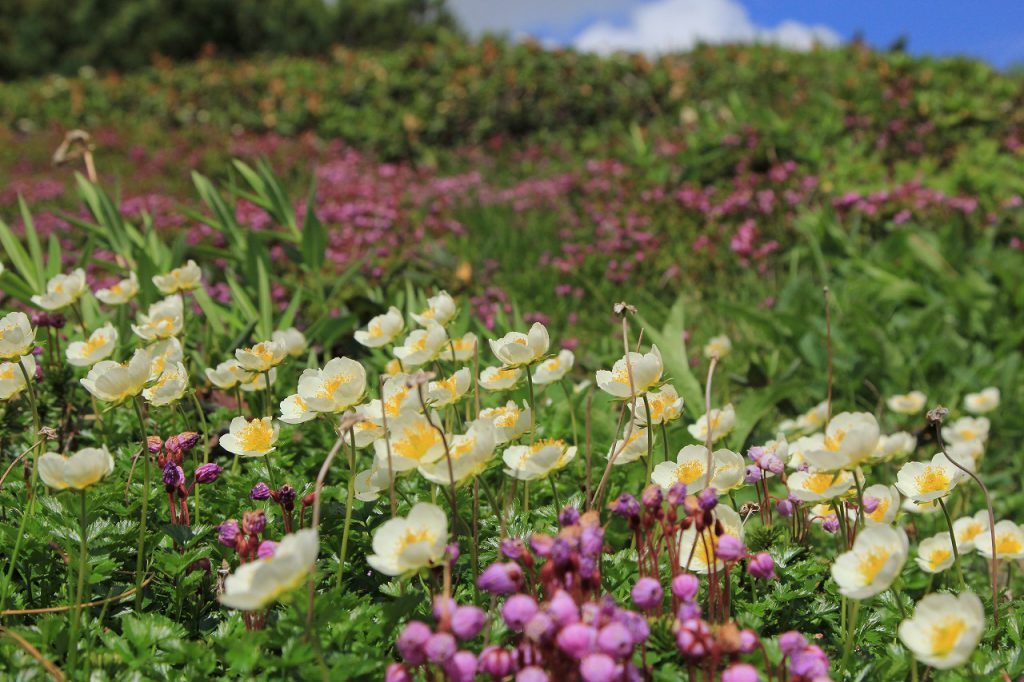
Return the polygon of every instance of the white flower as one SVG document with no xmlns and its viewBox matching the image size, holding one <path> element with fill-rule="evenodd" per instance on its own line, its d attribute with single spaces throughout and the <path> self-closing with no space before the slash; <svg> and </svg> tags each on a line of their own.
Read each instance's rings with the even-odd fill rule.
<svg viewBox="0 0 1024 682">
<path fill-rule="evenodd" d="M 371 468 L 360 472 L 354 478 L 355 497 L 361 501 L 372 502 L 379 498 L 382 491 L 389 488 L 390 482 L 388 474 L 387 462 L 381 464 L 375 456 Z"/>
<path fill-rule="evenodd" d="M 434 462 L 444 457 L 444 443 L 439 432 L 423 415 L 413 412 L 405 412 L 396 419 L 388 422 L 390 435 L 374 442 L 376 457 L 382 462 L 388 462 L 387 448 L 390 443 L 392 468 L 399 472 L 415 469 L 422 465 Z"/>
<path fill-rule="evenodd" d="M 57 490 L 70 489 L 82 490 L 96 483 L 114 470 L 114 460 L 105 446 L 100 448 L 85 448 L 68 457 L 52 452 L 43 453 L 37 461 L 39 478 L 47 485 Z"/>
<path fill-rule="evenodd" d="M 200 286 L 201 282 L 201 270 L 194 260 L 188 260 L 184 266 L 173 269 L 168 273 L 151 277 L 152 281 L 160 292 L 166 295 L 192 290 Z"/>
<path fill-rule="evenodd" d="M 386 313 L 372 317 L 365 330 L 358 330 L 354 332 L 354 339 L 363 346 L 372 348 L 381 347 L 391 343 L 403 329 L 405 324 L 403 316 L 399 309 L 392 305 Z"/>
<path fill-rule="evenodd" d="M 281 415 L 278 420 L 286 424 L 295 425 L 307 422 L 316 418 L 317 412 L 310 409 L 308 405 L 298 393 L 287 397 L 280 402 L 280 407 Z"/>
<path fill-rule="evenodd" d="M 547 353 L 550 343 L 549 335 L 545 327 L 537 321 L 531 328 L 527 334 L 516 332 L 510 332 L 498 339 L 488 341 L 492 351 L 504 367 L 514 368 L 530 365 L 536 362 Z"/>
<path fill-rule="evenodd" d="M 116 330 L 109 322 L 92 333 L 86 341 L 76 341 L 69 344 L 66 350 L 66 357 L 71 365 L 81 367 L 87 367 L 107 358 L 115 351 L 118 334 Z"/>
<path fill-rule="evenodd" d="M 665 424 L 674 420 L 682 415 L 683 400 L 671 384 L 666 383 L 657 391 L 647 393 L 651 424 L 656 425 Z M 634 414 L 634 421 L 637 425 L 646 426 L 647 418 L 646 406 L 639 401 L 634 404 L 629 404 L 631 410 Z"/>
<path fill-rule="evenodd" d="M 816 433 L 808 436 L 799 437 L 789 445 L 787 467 L 794 469 L 798 469 L 810 466 L 806 456 L 806 452 L 820 450 L 824 448 L 824 434 L 820 433 Z"/>
<path fill-rule="evenodd" d="M 450 485 L 454 476 L 454 483 L 459 484 L 476 476 L 485 470 L 494 453 L 495 445 L 495 433 L 493 425 L 487 421 L 478 421 L 471 424 L 466 433 L 449 439 L 449 445 L 451 472 L 449 472 L 449 457 L 443 457 L 432 463 L 419 466 L 419 473 L 430 482 L 440 485 Z M 386 460 L 383 464 L 386 469 Z"/>
<path fill-rule="evenodd" d="M 904 495 L 916 502 L 929 502 L 945 496 L 952 490 L 965 474 L 950 462 L 944 454 L 938 453 L 932 459 L 930 463 L 914 462 L 909 462 L 903 465 L 897 474 L 897 480 L 896 485 Z"/>
<path fill-rule="evenodd" d="M 611 371 L 605 370 L 597 370 L 596 375 L 597 386 L 617 399 L 625 399 L 630 398 L 634 395 L 639 396 L 651 389 L 660 381 L 663 369 L 662 357 L 655 344 L 648 353 L 644 354 L 633 352 L 628 353 L 628 368 L 626 357 L 621 358 L 614 363 Z M 630 376 L 632 376 L 632 391 L 631 386 Z"/>
<path fill-rule="evenodd" d="M 273 332 L 271 336 L 271 340 L 284 346 L 287 355 L 294 357 L 298 357 L 305 353 L 308 346 L 307 341 L 303 333 L 293 326 L 284 330 L 278 330 Z"/>
<path fill-rule="evenodd" d="M 228 390 L 233 388 L 243 381 L 251 380 L 253 378 L 251 374 L 245 371 L 239 362 L 235 359 L 230 359 L 220 363 L 214 368 L 206 368 L 205 372 L 208 379 L 214 386 L 223 390 Z"/>
<path fill-rule="evenodd" d="M 151 364 L 150 369 L 150 381 L 155 380 L 162 374 L 167 367 L 184 360 L 183 348 L 177 338 L 171 337 L 150 344 L 143 349 Z"/>
<path fill-rule="evenodd" d="M 470 332 L 459 338 L 450 339 L 448 350 L 442 357 L 449 358 L 454 354 L 454 361 L 467 361 L 473 358 L 476 351 L 477 341 L 476 335 Z"/>
<path fill-rule="evenodd" d="M 880 434 L 878 422 L 870 413 L 856 413 L 844 412 L 835 416 L 829 423 L 819 448 L 808 448 L 803 452 L 803 456 L 811 467 L 822 470 L 831 471 L 855 467 L 873 454 L 878 444 Z"/>
<path fill-rule="evenodd" d="M 250 611 L 260 610 L 274 602 L 283 595 L 297 588 L 305 582 L 307 577 L 314 568 L 319 551 L 319 538 L 316 529 L 303 529 L 294 533 L 286 535 L 277 546 L 272 557 L 259 559 L 243 564 L 224 580 L 224 593 L 218 596 L 220 602 L 229 608 Z"/>
<path fill-rule="evenodd" d="M 886 525 L 874 525 L 863 529 L 858 533 L 852 549 L 838 556 L 831 569 L 832 576 L 838 585 L 842 596 L 856 600 L 863 600 L 881 593 L 889 588 L 904 566 L 909 552 L 909 544 L 905 531 Z"/>
<path fill-rule="evenodd" d="M 267 376 L 272 386 L 276 382 L 277 374 L 277 368 L 271 368 L 268 373 L 246 374 L 239 383 L 239 387 L 242 392 L 250 393 L 265 390 L 267 386 Z"/>
<path fill-rule="evenodd" d="M 47 290 L 45 294 L 32 296 L 31 301 L 39 307 L 51 311 L 59 310 L 76 302 L 86 290 L 86 283 L 84 269 L 78 268 L 67 275 L 59 274 L 50 279 L 47 283 Z"/>
<path fill-rule="evenodd" d="M 916 606 L 912 618 L 902 621 L 898 630 L 900 639 L 911 651 L 916 659 L 929 666 L 942 670 L 953 668 L 966 663 L 977 646 L 984 630 L 985 620 L 983 607 L 978 597 L 970 592 L 963 592 L 959 596 L 943 593 L 932 593 L 925 596 Z"/>
<path fill-rule="evenodd" d="M 255 373 L 263 373 L 280 364 L 287 355 L 287 348 L 283 343 L 275 341 L 262 341 L 250 347 L 245 347 L 235 350 L 235 357 L 244 370 Z"/>
<path fill-rule="evenodd" d="M 631 429 L 627 428 L 622 439 L 616 441 L 607 453 L 606 458 L 610 459 L 615 458 L 611 463 L 616 466 L 624 465 L 635 461 L 647 455 L 650 435 L 649 430 L 641 427 L 636 427 Z"/>
<path fill-rule="evenodd" d="M 787 434 L 796 433 L 811 433 L 817 431 L 824 425 L 828 412 L 828 401 L 823 401 L 818 404 L 794 420 L 787 420 L 779 425 L 779 430 Z"/>
<path fill-rule="evenodd" d="M 495 427 L 497 444 L 503 444 L 517 439 L 529 431 L 531 426 L 532 413 L 528 404 L 524 401 L 521 409 L 515 402 L 510 400 L 505 406 L 485 409 L 480 412 L 479 419 L 491 421 Z"/>
<path fill-rule="evenodd" d="M 983 444 L 987 441 L 990 427 L 989 419 L 982 417 L 976 418 L 964 417 L 959 419 L 951 425 L 942 427 L 942 436 L 945 441 L 952 444 L 964 442 L 979 441 Z"/>
<path fill-rule="evenodd" d="M 0 319 L 0 359 L 11 359 L 29 354 L 34 343 L 35 331 L 31 326 L 28 316 L 22 312 L 12 312 Z"/>
<path fill-rule="evenodd" d="M 574 365 L 575 357 L 571 350 L 563 349 L 554 357 L 549 358 L 538 365 L 533 375 L 533 383 L 537 385 L 544 385 L 556 382 L 562 379 L 571 370 Z"/>
<path fill-rule="evenodd" d="M 901 509 L 912 514 L 932 514 L 937 512 L 941 509 L 936 500 L 925 502 L 916 502 L 908 497 L 904 497 L 901 504 Z"/>
<path fill-rule="evenodd" d="M 889 435 L 881 435 L 875 449 L 870 458 L 873 461 L 888 461 L 897 458 L 901 458 L 913 453 L 916 448 L 917 440 L 912 434 L 904 431 L 899 431 Z"/>
<path fill-rule="evenodd" d="M 487 390 L 494 391 L 508 390 L 514 386 L 522 376 L 523 369 L 519 368 L 487 367 L 481 372 L 479 380 L 480 386 Z"/>
<path fill-rule="evenodd" d="M 463 367 L 446 379 L 428 382 L 427 391 L 427 397 L 434 407 L 444 407 L 458 402 L 466 393 L 472 384 L 472 375 L 469 367 Z"/>
<path fill-rule="evenodd" d="M 372 541 L 373 554 L 366 558 L 370 567 L 385 575 L 396 576 L 439 564 L 444 557 L 448 538 L 448 524 L 446 515 L 438 506 L 427 503 L 418 503 L 412 507 L 406 517 L 395 517 L 381 525 L 374 533 Z"/>
<path fill-rule="evenodd" d="M 379 423 L 383 423 L 384 411 L 389 422 L 396 419 L 405 412 L 409 410 L 418 411 L 419 407 L 418 393 L 410 388 L 407 382 L 409 374 L 399 373 L 388 378 L 383 385 L 384 402 L 378 399 L 371 400 L 365 407 L 366 417 Z"/>
<path fill-rule="evenodd" d="M 989 519 L 987 510 L 983 509 L 972 516 L 958 518 L 953 524 L 953 532 L 956 539 L 958 551 L 962 554 L 975 550 L 982 541 L 981 534 L 989 532 Z M 991 546 L 991 538 L 989 534 L 986 545 Z"/>
<path fill-rule="evenodd" d="M 719 537 L 713 530 L 717 524 L 713 523 L 698 534 L 694 526 L 689 527 L 681 533 L 679 545 L 679 564 L 686 570 L 702 574 L 707 574 L 712 563 L 718 571 L 724 568 L 724 562 L 717 558 L 717 548 Z M 743 541 L 744 536 L 743 524 L 738 513 L 726 504 L 719 504 L 712 512 L 715 521 L 721 524 L 724 533 Z"/>
<path fill-rule="evenodd" d="M 406 337 L 401 345 L 394 348 L 394 354 L 406 370 L 416 368 L 437 359 L 447 344 L 448 338 L 445 329 L 439 324 L 432 320 L 428 320 L 424 329 L 414 330 Z"/>
<path fill-rule="evenodd" d="M 427 299 L 428 308 L 419 314 L 411 314 L 417 324 L 423 327 L 427 327 L 430 322 L 434 322 L 444 327 L 454 318 L 457 312 L 457 308 L 455 303 L 451 296 L 445 291 L 441 291 L 436 295 Z"/>
<path fill-rule="evenodd" d="M 997 559 L 1018 560 L 1024 558 L 1024 530 L 1011 520 L 1000 520 L 995 525 L 995 554 Z M 993 555 L 993 547 L 990 530 L 975 539 L 977 552 L 987 559 L 991 559 Z"/>
<path fill-rule="evenodd" d="M 143 396 L 152 406 L 165 406 L 174 403 L 183 396 L 189 385 L 189 379 L 187 371 L 182 362 L 178 363 L 164 371 L 152 385 L 142 391 Z"/>
<path fill-rule="evenodd" d="M 915 390 L 905 394 L 899 394 L 891 396 L 887 400 L 887 404 L 890 410 L 901 414 L 910 415 L 920 413 L 924 408 L 927 401 L 927 396 L 920 391 Z"/>
<path fill-rule="evenodd" d="M 366 372 L 361 364 L 350 358 L 334 358 L 327 362 L 323 369 L 308 368 L 303 371 L 298 382 L 298 393 L 312 411 L 329 413 L 339 413 L 359 403 L 366 388 Z"/>
<path fill-rule="evenodd" d="M 953 546 L 948 534 L 944 532 L 923 540 L 919 543 L 917 556 L 914 560 L 925 573 L 934 574 L 944 571 L 953 565 L 954 561 Z"/>
<path fill-rule="evenodd" d="M 134 332 L 144 340 L 151 341 L 163 339 L 180 334 L 184 323 L 183 301 L 180 294 L 175 294 L 155 303 L 149 307 L 147 315 L 140 313 L 138 317 L 138 324 L 132 326 Z"/>
<path fill-rule="evenodd" d="M 824 501 L 834 499 L 847 493 L 854 484 L 854 477 L 849 471 L 827 472 L 821 471 L 817 472 L 797 471 L 788 476 L 787 483 L 791 495 L 802 501 L 809 502 Z"/>
<path fill-rule="evenodd" d="M 735 424 L 735 409 L 730 402 L 723 409 L 713 408 L 710 413 L 711 433 L 711 442 L 717 442 L 733 431 Z M 688 425 L 687 429 L 692 437 L 702 442 L 706 441 L 709 419 L 708 414 L 703 414 L 694 424 Z"/>
<path fill-rule="evenodd" d="M 999 406 L 1001 397 L 999 388 L 993 387 L 988 387 L 977 393 L 970 393 L 965 396 L 964 400 L 964 404 L 967 411 L 973 414 L 982 414 L 990 412 Z"/>
<path fill-rule="evenodd" d="M 274 444 L 279 436 L 279 427 L 271 417 L 257 418 L 249 420 L 242 416 L 233 418 L 229 426 L 229 433 L 221 437 L 220 444 L 226 451 L 245 457 L 262 457 L 275 450 Z"/>
<path fill-rule="evenodd" d="M 675 462 L 662 462 L 655 466 L 652 471 L 651 480 L 662 487 L 666 492 L 677 482 L 685 483 L 689 493 L 696 493 L 707 487 L 708 477 L 707 465 L 708 453 L 706 447 L 698 445 L 687 445 L 678 451 Z M 712 466 L 715 466 L 714 453 L 712 453 Z"/>
<path fill-rule="evenodd" d="M 106 305 L 116 306 L 126 304 L 137 295 L 140 287 L 137 276 L 134 272 L 130 272 L 128 277 L 119 281 L 108 288 L 99 289 L 95 293 L 96 298 Z"/>
<path fill-rule="evenodd" d="M 720 449 L 713 452 L 713 473 L 711 481 L 711 487 L 722 493 L 738 488 L 744 483 L 746 471 L 746 465 L 742 456 L 732 450 Z"/>
<path fill-rule="evenodd" d="M 720 335 L 711 338 L 703 348 L 704 356 L 709 359 L 713 357 L 717 357 L 721 359 L 727 356 L 732 351 L 732 343 L 729 337 L 725 335 Z"/>
<path fill-rule="evenodd" d="M 86 376 L 79 381 L 92 395 L 101 401 L 119 403 L 129 398 L 139 395 L 150 378 L 151 359 L 144 349 L 137 349 L 129 361 L 125 363 L 119 363 L 107 360 L 101 361 L 92 367 Z"/>
<path fill-rule="evenodd" d="M 528 481 L 544 478 L 553 472 L 563 468 L 574 459 L 577 450 L 576 446 L 568 446 L 565 441 L 554 439 L 545 439 L 538 441 L 532 445 L 518 445 L 507 448 L 503 454 L 503 460 L 507 466 L 504 473 L 519 480 Z"/>
<path fill-rule="evenodd" d="M 16 362 L 8 361 L 0 363 L 0 400 L 9 400 L 27 387 L 26 374 L 30 379 L 35 380 L 36 364 L 33 355 L 25 355 Z M 23 374 L 22 367 L 25 370 Z"/>
<path fill-rule="evenodd" d="M 354 413 L 363 419 L 356 423 L 352 428 L 356 446 L 358 448 L 366 447 L 385 435 L 383 427 L 379 421 L 373 418 L 367 405 L 362 405 L 355 408 Z"/>
<path fill-rule="evenodd" d="M 900 495 L 895 486 L 887 486 L 883 484 L 876 484 L 863 489 L 863 499 L 874 498 L 878 503 L 873 511 L 864 515 L 865 521 L 868 525 L 877 524 L 891 524 L 900 508 Z"/>
</svg>

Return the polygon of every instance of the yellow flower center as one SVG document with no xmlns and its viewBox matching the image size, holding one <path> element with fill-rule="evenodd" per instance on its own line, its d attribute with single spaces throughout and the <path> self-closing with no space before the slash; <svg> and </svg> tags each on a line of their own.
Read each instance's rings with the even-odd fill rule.
<svg viewBox="0 0 1024 682">
<path fill-rule="evenodd" d="M 332 399 L 336 391 L 343 385 L 352 379 L 351 375 L 340 373 L 323 380 L 320 391 L 317 393 L 317 397 L 323 399 Z"/>
<path fill-rule="evenodd" d="M 474 344 L 472 339 L 459 338 L 452 341 L 452 345 L 456 351 L 464 351 L 472 349 Z"/>
<path fill-rule="evenodd" d="M 533 444 L 530 449 L 530 454 L 535 454 L 547 447 L 552 446 L 557 447 L 561 450 L 565 450 L 565 445 L 564 441 L 557 439 L 542 439 Z"/>
<path fill-rule="evenodd" d="M 928 493 L 945 491 L 949 488 L 950 480 L 946 472 L 941 466 L 930 465 L 925 468 L 924 472 L 917 476 L 915 480 L 920 493 Z"/>
<path fill-rule="evenodd" d="M 14 364 L 9 363 L 5 363 L 0 370 L 0 380 L 11 380 L 14 376 Z"/>
<path fill-rule="evenodd" d="M 958 642 L 967 625 L 964 619 L 954 616 L 947 616 L 945 623 L 934 625 L 932 626 L 930 636 L 933 655 L 943 656 L 948 655 L 954 648 Z"/>
<path fill-rule="evenodd" d="M 379 321 L 372 321 L 368 327 L 368 332 L 371 337 L 379 337 L 383 336 L 383 332 L 381 324 Z"/>
<path fill-rule="evenodd" d="M 390 417 L 396 417 L 399 415 L 401 406 L 406 397 L 411 389 L 403 386 L 397 389 L 392 396 L 385 401 L 384 406 L 386 414 Z"/>
<path fill-rule="evenodd" d="M 248 422 L 241 430 L 238 437 L 243 447 L 246 451 L 259 452 L 266 452 L 271 448 L 273 437 L 273 427 L 259 418 Z"/>
<path fill-rule="evenodd" d="M 817 494 L 823 494 L 835 483 L 837 476 L 833 474 L 824 472 L 810 475 L 804 482 L 803 487 Z"/>
<path fill-rule="evenodd" d="M 96 333 L 92 335 L 84 344 L 82 350 L 82 355 L 86 357 L 90 356 L 107 342 L 107 339 L 101 334 Z"/>
<path fill-rule="evenodd" d="M 966 440 L 973 440 L 976 438 L 977 434 L 973 429 L 965 428 L 960 431 L 961 437 Z"/>
<path fill-rule="evenodd" d="M 418 529 L 407 529 L 404 534 L 400 537 L 398 545 L 398 553 L 401 554 L 409 545 L 421 542 L 434 542 L 436 538 L 435 534 L 430 530 L 426 528 Z"/>
<path fill-rule="evenodd" d="M 553 372 L 558 370 L 561 365 L 561 361 L 559 357 L 554 357 L 543 363 L 542 366 L 546 371 Z"/>
<path fill-rule="evenodd" d="M 421 351 L 425 349 L 427 340 L 427 334 L 423 333 L 412 345 L 413 350 L 417 351 Z"/>
<path fill-rule="evenodd" d="M 965 526 L 961 531 L 958 539 L 961 543 L 971 541 L 981 533 L 984 531 L 984 527 L 979 522 L 973 522 L 970 524 Z"/>
<path fill-rule="evenodd" d="M 453 460 L 458 460 L 472 451 L 476 444 L 476 439 L 472 437 L 468 437 L 460 442 L 453 444 L 450 449 L 450 455 Z"/>
<path fill-rule="evenodd" d="M 996 555 L 1016 554 L 1021 552 L 1023 547 L 1020 539 L 1014 535 L 1005 534 L 996 536 Z"/>
<path fill-rule="evenodd" d="M 875 510 L 868 515 L 869 518 L 878 523 L 882 523 L 890 505 L 890 500 L 887 498 L 881 498 Z"/>
<path fill-rule="evenodd" d="M 445 391 L 449 394 L 449 401 L 453 401 L 458 397 L 457 390 L 457 377 L 454 375 L 446 379 L 436 382 L 436 388 L 440 390 Z"/>
<path fill-rule="evenodd" d="M 865 584 L 871 584 L 877 575 L 887 563 L 892 553 L 884 548 L 876 547 L 871 549 L 859 558 L 858 570 L 862 577 Z"/>
<path fill-rule="evenodd" d="M 495 419 L 494 422 L 495 426 L 502 428 L 510 428 L 514 427 L 520 415 L 520 410 L 517 408 L 497 408 L 500 413 Z"/>
<path fill-rule="evenodd" d="M 519 337 L 521 338 L 515 338 L 512 342 L 516 344 L 526 346 L 527 344 L 527 339 L 523 338 Z"/>
<path fill-rule="evenodd" d="M 691 484 L 703 475 L 705 470 L 705 465 L 697 460 L 691 460 L 677 465 L 675 471 L 677 481 L 688 485 Z"/>
<path fill-rule="evenodd" d="M 837 430 L 834 435 L 826 435 L 824 442 L 826 449 L 831 452 L 837 452 L 841 446 L 846 434 L 844 430 Z"/>
<path fill-rule="evenodd" d="M 938 570 L 941 564 L 951 556 L 951 551 L 944 548 L 940 548 L 932 551 L 927 558 L 928 563 L 930 568 L 934 571 Z"/>
<path fill-rule="evenodd" d="M 433 447 L 440 442 L 440 438 L 436 431 L 428 423 L 418 423 L 404 431 L 404 437 L 393 446 L 395 451 L 404 458 L 418 461 Z"/>
</svg>

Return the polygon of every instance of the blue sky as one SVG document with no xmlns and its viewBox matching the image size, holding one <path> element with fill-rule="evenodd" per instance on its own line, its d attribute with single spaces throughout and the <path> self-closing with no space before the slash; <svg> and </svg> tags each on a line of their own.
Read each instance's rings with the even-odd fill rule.
<svg viewBox="0 0 1024 682">
<path fill-rule="evenodd" d="M 620 48 L 654 51 L 688 47 L 696 41 L 768 40 L 804 48 L 812 42 L 845 41 L 859 33 L 872 44 L 883 48 L 902 35 L 908 36 L 910 52 L 940 55 L 965 54 L 981 58 L 1001 68 L 1013 63 L 1024 64 L 1024 0 L 520 0 L 511 3 L 500 0 L 449 0 L 449 4 L 471 32 L 495 31 L 517 36 L 530 35 L 549 42 L 602 51 Z"/>
</svg>

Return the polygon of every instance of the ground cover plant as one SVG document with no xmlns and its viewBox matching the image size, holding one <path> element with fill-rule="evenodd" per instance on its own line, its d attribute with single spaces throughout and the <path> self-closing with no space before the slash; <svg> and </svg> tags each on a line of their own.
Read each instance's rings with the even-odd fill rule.
<svg viewBox="0 0 1024 682">
<path fill-rule="evenodd" d="M 1023 673 L 1018 563 L 1024 556 L 1020 470 L 1024 275 L 1014 116 L 977 115 L 1019 96 L 1019 83 L 966 62 L 925 63 L 855 49 L 801 56 L 775 51 L 766 68 L 812 75 L 855 54 L 891 87 L 854 98 L 795 82 L 817 110 L 771 108 L 755 86 L 765 48 L 733 48 L 660 61 L 647 83 L 675 67 L 716 73 L 709 63 L 754 54 L 738 96 L 707 83 L 707 100 L 690 91 L 608 126 L 555 103 L 528 114 L 567 120 L 561 136 L 541 131 L 543 121 L 497 118 L 504 139 L 452 146 L 449 123 L 418 139 L 382 128 L 357 151 L 358 126 L 341 142 L 252 131 L 215 146 L 223 127 L 155 134 L 140 123 L 65 148 L 69 169 L 42 170 L 52 133 L 5 132 L 29 151 L 3 191 L 0 450 L 3 454 L 0 666 L 6 674 L 81 679 L 161 678 L 723 680 L 1014 679 Z M 575 60 L 618 77 L 642 64 L 487 45 L 455 48 L 543 65 Z M 943 100 L 952 70 L 978 77 L 957 107 Z M 38 104 L 48 96 L 37 82 L 3 96 Z M 279 67 L 295 75 L 324 65 L 283 59 Z M 86 86 L 90 94 L 121 91 L 113 81 Z M 134 87 L 143 112 L 154 90 Z"/>
</svg>

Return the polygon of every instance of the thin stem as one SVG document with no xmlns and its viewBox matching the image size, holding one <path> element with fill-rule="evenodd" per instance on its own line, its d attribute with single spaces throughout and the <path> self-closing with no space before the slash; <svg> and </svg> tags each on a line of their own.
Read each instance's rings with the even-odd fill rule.
<svg viewBox="0 0 1024 682">
<path fill-rule="evenodd" d="M 829 288 L 825 285 L 823 292 L 826 322 L 827 350 L 827 379 L 828 383 L 827 388 L 827 403 L 826 428 L 831 419 L 832 409 L 833 373 L 833 357 L 831 327 L 829 296 Z"/>
<path fill-rule="evenodd" d="M 274 406 L 273 394 L 271 385 L 270 374 L 270 370 L 264 371 L 265 385 L 265 392 L 267 400 L 267 416 L 273 416 Z"/>
<path fill-rule="evenodd" d="M 142 456 L 144 460 L 144 483 L 140 511 L 139 531 L 137 545 L 135 610 L 141 612 L 143 600 L 142 586 L 147 526 L 148 501 L 151 488 L 151 468 L 144 414 L 140 399 L 136 396 L 133 402 L 139 425 L 142 445 Z"/>
<path fill-rule="evenodd" d="M 938 501 L 947 523 L 947 527 L 958 575 L 961 592 L 965 591 L 966 587 L 962 569 L 960 556 L 953 527 L 952 521 L 945 504 L 941 496 Z"/>
<path fill-rule="evenodd" d="M 389 494 L 391 518 L 395 518 L 397 514 L 397 505 L 393 464 L 392 452 L 390 440 L 391 436 L 388 429 L 387 414 L 387 405 L 384 393 L 384 381 L 383 376 L 378 376 L 378 385 L 381 404 L 381 409 L 382 427 L 384 431 L 384 440 L 387 459 L 389 486 Z"/>
<path fill-rule="evenodd" d="M 578 437 L 577 422 L 573 400 L 567 383 L 563 380 L 558 382 L 562 387 L 568 403 L 571 420 L 573 436 L 573 442 L 574 446 L 578 446 Z"/>
<path fill-rule="evenodd" d="M 525 369 L 529 393 L 529 402 L 531 411 L 530 430 L 530 444 L 533 445 L 535 441 L 536 431 L 536 411 L 534 387 L 529 365 Z"/>
<path fill-rule="evenodd" d="M 76 666 L 78 654 L 78 641 L 87 567 L 87 505 L 86 492 L 84 488 L 79 491 L 80 501 L 79 520 L 80 528 L 80 540 L 78 574 L 74 613 L 69 637 L 68 652 L 68 669 L 72 671 L 76 670 Z"/>
<path fill-rule="evenodd" d="M 651 417 L 651 412 L 648 395 L 645 391 L 642 397 L 645 410 L 646 418 L 647 444 L 647 477 L 645 483 L 650 482 L 653 468 L 653 439 Z"/>
<path fill-rule="evenodd" d="M 548 478 L 550 485 L 553 497 L 554 507 L 555 505 L 556 515 L 560 512 L 562 508 L 554 479 L 555 477 L 553 472 Z"/>
<path fill-rule="evenodd" d="M 663 440 L 664 460 L 666 462 L 668 462 L 670 458 L 670 453 L 668 440 L 667 433 L 667 427 L 665 422 L 663 421 L 660 426 L 662 436 Z"/>
<path fill-rule="evenodd" d="M 706 422 L 705 426 L 706 430 L 706 434 L 705 443 L 707 451 L 707 457 L 705 474 L 707 482 L 707 486 L 710 487 L 713 476 L 713 458 L 712 454 L 713 436 L 713 421 L 711 411 L 711 395 L 714 373 L 719 359 L 717 355 L 711 357 L 705 389 L 705 404 L 706 412 L 705 416 Z"/>
<path fill-rule="evenodd" d="M 341 588 L 347 552 L 349 535 L 351 524 L 355 490 L 354 481 L 356 474 L 356 449 L 354 428 L 349 428 L 349 435 L 351 448 L 349 454 L 349 472 L 345 515 L 339 561 L 337 584 Z"/>
<path fill-rule="evenodd" d="M 851 600 L 850 615 L 846 625 L 846 637 L 842 657 L 841 671 L 845 674 L 849 669 L 849 660 L 852 650 L 855 631 L 859 614 L 860 604 L 860 600 Z"/>
</svg>

